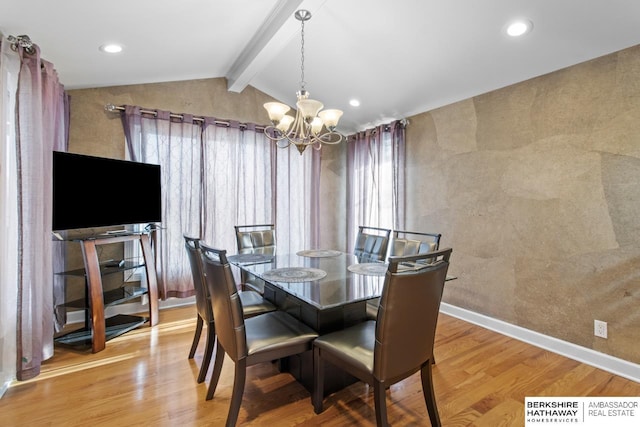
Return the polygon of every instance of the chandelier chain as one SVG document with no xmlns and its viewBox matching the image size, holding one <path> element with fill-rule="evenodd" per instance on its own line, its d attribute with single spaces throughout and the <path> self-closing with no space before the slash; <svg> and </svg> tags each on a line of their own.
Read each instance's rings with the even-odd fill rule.
<svg viewBox="0 0 640 427">
<path fill-rule="evenodd" d="M 304 20 L 302 20 L 301 23 L 301 79 L 300 86 L 301 84 L 301 89 L 305 90 L 305 83 L 306 85 L 304 74 Z"/>
</svg>

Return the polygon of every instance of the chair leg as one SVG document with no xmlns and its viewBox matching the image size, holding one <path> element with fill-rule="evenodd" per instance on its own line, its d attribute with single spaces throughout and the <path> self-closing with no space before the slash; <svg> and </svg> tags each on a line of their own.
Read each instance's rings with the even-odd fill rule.
<svg viewBox="0 0 640 427">
<path fill-rule="evenodd" d="M 374 379 L 374 399 L 376 418 L 376 422 L 378 427 L 383 426 L 388 426 L 387 410 L 386 405 L 386 390 L 385 385 Z"/>
<path fill-rule="evenodd" d="M 435 427 L 440 427 L 441 423 L 437 407 L 433 385 L 432 368 L 432 363 L 429 361 L 423 365 L 421 369 L 421 374 L 423 393 L 428 411 L 431 425 Z"/>
<path fill-rule="evenodd" d="M 202 363 L 197 380 L 198 383 L 202 383 L 205 379 L 210 363 L 214 350 L 216 340 L 215 331 L 215 326 L 213 322 L 210 322 L 207 326 L 207 335 L 206 342 L 205 351 Z"/>
<path fill-rule="evenodd" d="M 202 318 L 198 313 L 197 318 L 196 328 L 192 344 L 189 355 L 188 359 L 193 359 L 199 342 L 203 325 L 203 320 Z"/>
<path fill-rule="evenodd" d="M 314 375 L 314 383 L 312 395 L 312 403 L 314 407 L 314 412 L 319 415 L 323 410 L 324 386 L 324 369 L 323 362 L 320 355 L 320 348 L 315 346 L 314 347 L 313 357 Z"/>
<path fill-rule="evenodd" d="M 224 359 L 224 350 L 216 338 L 216 349 L 214 362 L 214 366 L 208 389 L 207 393 L 206 400 L 210 400 L 213 398 L 220 376 Z"/>
<path fill-rule="evenodd" d="M 226 423 L 226 427 L 232 427 L 236 425 L 242 400 L 245 385 L 247 364 L 246 366 L 246 359 L 241 359 L 235 363 L 235 375 L 230 407 Z"/>
</svg>

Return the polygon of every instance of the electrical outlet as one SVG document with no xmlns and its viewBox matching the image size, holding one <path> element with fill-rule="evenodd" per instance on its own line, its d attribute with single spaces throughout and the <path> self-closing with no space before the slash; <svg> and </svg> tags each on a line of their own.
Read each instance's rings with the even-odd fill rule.
<svg viewBox="0 0 640 427">
<path fill-rule="evenodd" d="M 598 337 L 605 338 L 606 340 L 607 336 L 607 322 L 602 321 L 598 320 L 594 320 L 594 335 Z"/>
</svg>

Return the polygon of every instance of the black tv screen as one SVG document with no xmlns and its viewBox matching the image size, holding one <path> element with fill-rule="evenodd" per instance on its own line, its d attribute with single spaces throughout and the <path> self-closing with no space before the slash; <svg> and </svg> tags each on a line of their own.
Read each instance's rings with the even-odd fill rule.
<svg viewBox="0 0 640 427">
<path fill-rule="evenodd" d="M 53 231 L 161 222 L 161 183 L 160 166 L 158 165 L 53 151 L 53 204 L 52 227 Z"/>
</svg>

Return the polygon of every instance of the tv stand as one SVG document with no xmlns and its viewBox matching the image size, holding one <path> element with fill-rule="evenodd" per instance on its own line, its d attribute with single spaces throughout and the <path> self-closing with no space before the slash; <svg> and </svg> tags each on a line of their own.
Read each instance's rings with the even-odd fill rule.
<svg viewBox="0 0 640 427">
<path fill-rule="evenodd" d="M 105 349 L 107 339 L 114 337 L 135 328 L 148 321 L 150 326 L 155 326 L 158 321 L 158 294 L 156 268 L 150 240 L 150 235 L 149 231 L 129 232 L 124 233 L 93 235 L 64 239 L 80 242 L 84 264 L 84 269 L 60 273 L 72 275 L 84 275 L 86 283 L 86 297 L 87 321 L 84 329 L 79 332 L 72 332 L 64 336 L 58 341 L 65 342 L 63 337 L 67 337 L 70 342 L 90 341 L 93 354 Z M 126 262 L 122 265 L 115 266 L 101 265 L 99 260 L 97 247 L 101 245 L 119 243 L 137 240 L 141 246 L 143 264 L 128 266 Z M 111 291 L 103 292 L 102 275 L 109 271 L 115 272 L 138 267 L 144 267 L 146 272 L 147 288 L 142 288 L 127 286 Z M 105 304 L 111 305 L 142 296 L 148 295 L 149 315 L 148 319 L 139 316 L 119 315 L 105 320 Z"/>
</svg>

